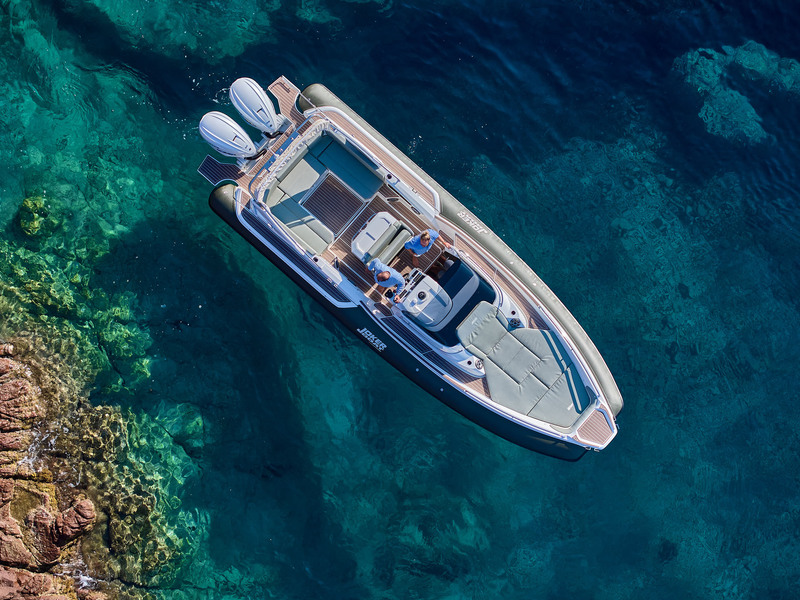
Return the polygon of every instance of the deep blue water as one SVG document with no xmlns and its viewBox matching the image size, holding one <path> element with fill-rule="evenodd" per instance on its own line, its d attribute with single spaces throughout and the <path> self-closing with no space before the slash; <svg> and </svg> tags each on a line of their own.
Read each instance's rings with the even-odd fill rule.
<svg viewBox="0 0 800 600">
<path fill-rule="evenodd" d="M 77 238 L 103 239 L 109 250 L 91 260 L 92 286 L 109 294 L 127 293 L 140 350 L 103 351 L 126 382 L 122 390 L 97 383 L 91 397 L 165 423 L 186 406 L 202 414 L 203 434 L 181 455 L 199 469 L 174 494 L 201 525 L 167 598 L 392 598 L 794 598 L 800 582 L 797 373 L 800 362 L 800 196 L 797 191 L 800 119 L 800 14 L 792 3 L 703 1 L 361 2 L 132 3 L 43 1 L 2 3 L 3 146 L 6 150 L 0 199 L 4 243 L 17 244 L 13 218 L 25 196 L 42 189 L 69 225 L 41 249 L 54 255 Z M 300 85 L 323 82 L 498 232 L 564 301 L 601 350 L 625 398 L 618 436 L 607 450 L 570 465 L 530 453 L 482 431 L 415 387 L 350 335 L 207 209 L 208 187 L 195 170 L 208 151 L 195 125 L 208 109 L 229 110 L 226 87 L 240 75 L 268 84 L 281 74 Z M 127 370 L 131 353 L 149 364 L 149 377 L 134 378 Z"/>
</svg>

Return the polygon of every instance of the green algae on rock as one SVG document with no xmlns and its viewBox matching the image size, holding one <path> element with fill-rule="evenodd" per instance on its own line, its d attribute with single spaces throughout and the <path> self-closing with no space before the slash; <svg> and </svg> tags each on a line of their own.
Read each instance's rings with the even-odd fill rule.
<svg viewBox="0 0 800 600">
<path fill-rule="evenodd" d="M 22 230 L 25 235 L 32 238 L 41 237 L 47 237 L 57 230 L 60 226 L 61 222 L 56 213 L 41 194 L 34 196 L 30 196 L 24 199 L 19 211 L 19 223 Z"/>
<path fill-rule="evenodd" d="M 102 512 L 95 529 L 85 542 L 85 559 L 90 569 L 103 579 L 116 580 L 128 585 L 152 588 L 169 587 L 177 575 L 194 557 L 201 534 L 195 514 L 181 508 L 180 493 L 187 481 L 197 476 L 197 467 L 164 429 L 148 417 L 106 406 L 84 407 L 71 417 L 69 431 L 59 436 L 56 442 L 58 451 L 78 458 L 79 475 Z"/>
<path fill-rule="evenodd" d="M 0 308 L 6 315 L 7 334 L 31 329 L 48 330 L 50 339 L 70 340 L 75 349 L 75 360 L 84 365 L 86 377 L 96 378 L 101 388 L 112 390 L 134 387 L 149 377 L 149 359 L 145 353 L 151 342 L 149 333 L 133 319 L 137 304 L 136 297 L 130 292 L 108 294 L 103 290 L 92 285 L 91 263 L 71 259 L 44 250 L 34 251 L 0 240 Z"/>
</svg>

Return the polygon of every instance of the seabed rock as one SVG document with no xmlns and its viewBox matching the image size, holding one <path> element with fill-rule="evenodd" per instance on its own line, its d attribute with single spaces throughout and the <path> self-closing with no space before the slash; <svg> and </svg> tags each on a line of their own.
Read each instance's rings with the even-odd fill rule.
<svg viewBox="0 0 800 600">
<path fill-rule="evenodd" d="M 762 119 L 745 95 L 729 87 L 733 76 L 737 76 L 743 81 L 762 85 L 771 91 L 777 91 L 796 97 L 800 92 L 800 64 L 797 60 L 783 58 L 754 41 L 749 41 L 736 48 L 724 46 L 721 52 L 710 49 L 700 49 L 688 52 L 675 60 L 673 69 L 683 77 L 687 85 L 702 98 L 703 102 L 699 115 L 704 122 L 709 133 L 734 141 L 740 141 L 750 145 L 761 144 L 771 137 L 762 127 Z"/>
<path fill-rule="evenodd" d="M 60 216 L 53 211 L 43 196 L 39 195 L 25 197 L 19 211 L 19 222 L 22 232 L 27 236 L 31 238 L 45 238 L 51 235 L 60 227 L 61 221 Z"/>
</svg>

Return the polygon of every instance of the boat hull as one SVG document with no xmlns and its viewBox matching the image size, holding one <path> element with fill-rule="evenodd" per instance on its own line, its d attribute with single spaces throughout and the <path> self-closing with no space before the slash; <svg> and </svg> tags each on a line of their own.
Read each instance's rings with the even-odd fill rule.
<svg viewBox="0 0 800 600">
<path fill-rule="evenodd" d="M 448 383 L 397 342 L 394 338 L 363 306 L 357 305 L 346 308 L 340 308 L 334 304 L 277 253 L 249 230 L 239 219 L 236 213 L 233 184 L 222 184 L 213 190 L 209 198 L 209 204 L 212 210 L 233 229 L 308 294 L 317 301 L 369 347 L 421 388 L 477 425 L 517 445 L 545 455 L 568 461 L 577 461 L 587 450 L 581 446 L 550 437 L 518 424 L 491 410 Z"/>
</svg>

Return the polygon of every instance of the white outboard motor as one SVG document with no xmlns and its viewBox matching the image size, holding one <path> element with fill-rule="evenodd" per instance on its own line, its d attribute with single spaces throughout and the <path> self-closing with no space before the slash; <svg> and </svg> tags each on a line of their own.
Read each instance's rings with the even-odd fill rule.
<svg viewBox="0 0 800 600">
<path fill-rule="evenodd" d="M 286 120 L 282 115 L 277 115 L 271 100 L 257 82 L 249 78 L 239 78 L 231 85 L 229 94 L 231 102 L 241 115 L 249 124 L 263 132 L 269 137 L 274 137 Z"/>
<path fill-rule="evenodd" d="M 203 116 L 199 125 L 199 131 L 204 140 L 208 143 L 218 152 L 223 155 L 243 159 L 252 157 L 258 152 L 254 143 L 244 130 L 229 116 L 217 111 L 212 111 Z"/>
</svg>

